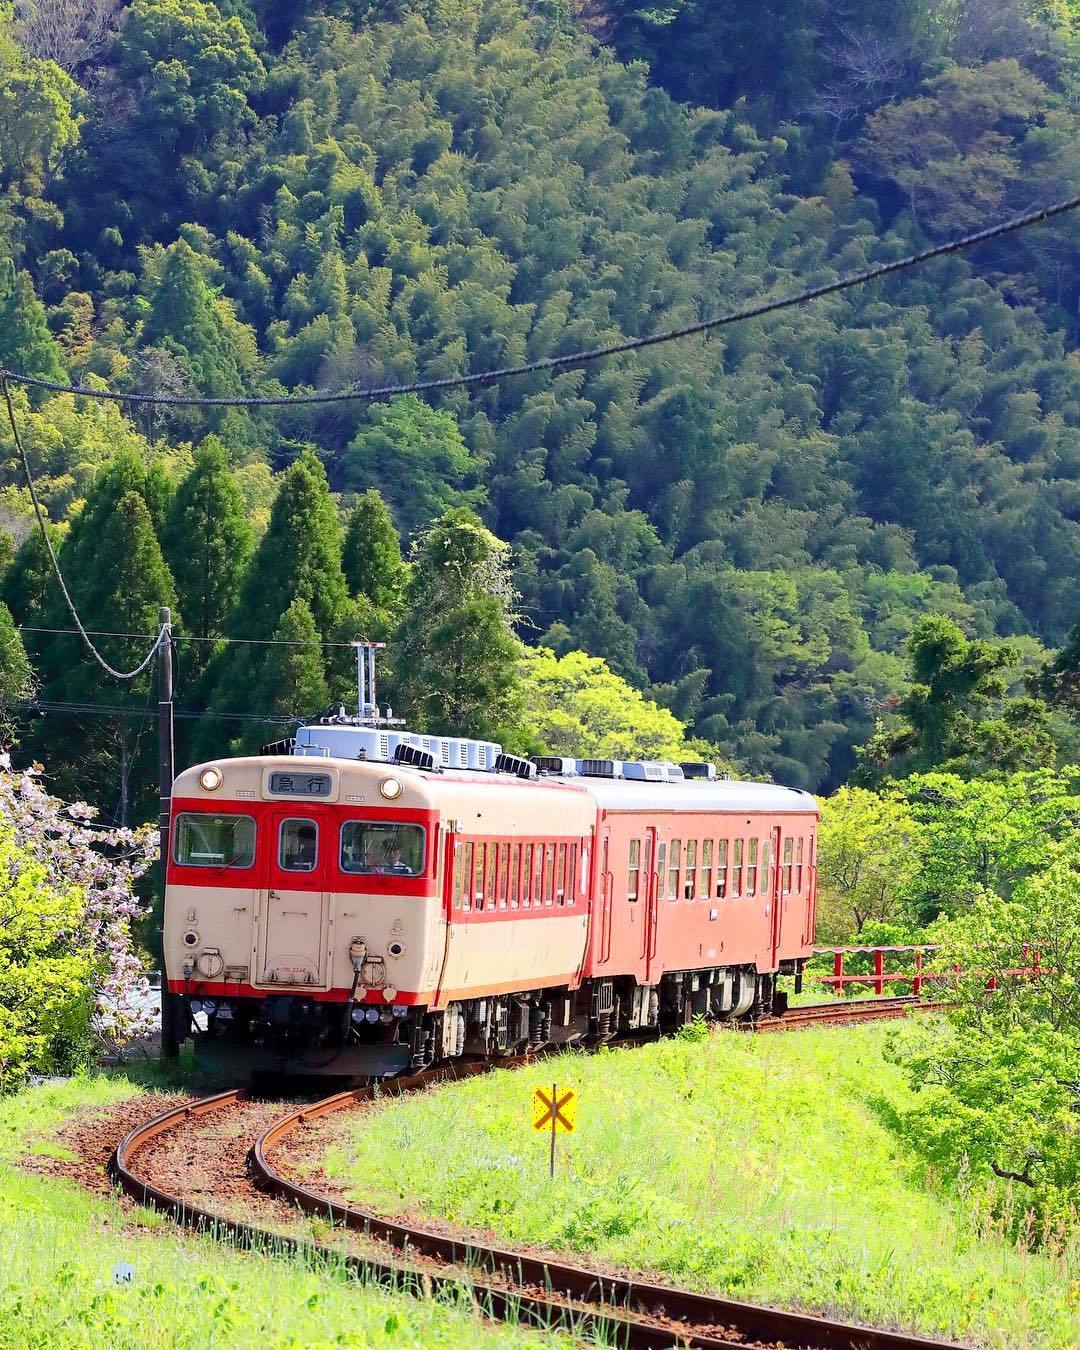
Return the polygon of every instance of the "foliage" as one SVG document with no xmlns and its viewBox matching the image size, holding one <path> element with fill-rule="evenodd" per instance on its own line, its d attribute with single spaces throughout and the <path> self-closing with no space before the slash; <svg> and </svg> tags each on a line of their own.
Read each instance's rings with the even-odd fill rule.
<svg viewBox="0 0 1080 1350">
<path fill-rule="evenodd" d="M 162 529 L 162 546 L 176 584 L 180 605 L 191 635 L 202 640 L 193 650 L 196 671 L 210 658 L 204 643 L 223 635 L 253 551 L 252 531 L 242 491 L 230 471 L 225 448 L 216 437 L 208 437 L 195 453 L 194 468 L 179 487 Z"/>
<path fill-rule="evenodd" d="M 23 719 L 23 714 L 11 706 L 29 698 L 35 690 L 36 683 L 33 671 L 20 635 L 7 606 L 0 602 L 0 749 L 11 747 L 17 726 Z"/>
<path fill-rule="evenodd" d="M 910 918 L 909 891 L 919 867 L 918 826 L 909 804 L 898 794 L 881 795 L 858 787 L 843 788 L 823 802 L 818 847 L 817 937 L 820 943 L 858 941 L 866 924 L 901 922 Z"/>
<path fill-rule="evenodd" d="M 963 1196 L 948 1193 L 894 1134 L 889 1122 L 916 1100 L 899 1070 L 881 1059 L 885 1028 L 872 1025 L 765 1038 L 720 1031 L 700 1044 L 689 1038 L 595 1056 L 568 1055 L 545 1062 L 545 1075 L 578 1092 L 577 1132 L 560 1140 L 556 1181 L 547 1177 L 546 1141 L 527 1130 L 532 1074 L 498 1073 L 442 1088 L 435 1094 L 389 1101 L 362 1123 L 346 1119 L 326 1158 L 330 1172 L 366 1204 L 390 1215 L 403 1209 L 492 1234 L 508 1245 L 533 1242 L 627 1269 L 650 1268 L 667 1281 L 732 1297 L 889 1325 L 962 1342 L 1067 1347 L 1075 1343 L 1076 1311 L 1068 1287 L 1076 1272 L 1076 1246 L 1057 1253 L 1019 1252 L 995 1228 L 984 1187 L 972 1184 Z"/>
<path fill-rule="evenodd" d="M 525 724 L 545 754 L 595 758 L 677 760 L 691 757 L 684 726 L 670 710 L 653 703 L 613 672 L 603 660 L 575 651 L 558 658 L 550 649 L 528 649 L 521 658 Z"/>
<path fill-rule="evenodd" d="M 414 549 L 405 610 L 397 636 L 396 684 L 398 696 L 419 728 L 433 733 L 514 739 L 521 718 L 519 660 L 521 647 L 512 630 L 515 595 L 510 575 L 507 546 L 493 536 L 467 507 L 455 507 L 442 514 L 419 539 Z"/>
<path fill-rule="evenodd" d="M 35 772 L 17 773 L 0 769 L 0 956 L 4 993 L 0 1005 L 0 1077 L 6 1089 L 30 1072 L 67 1072 L 90 1057 L 101 1038 L 122 1038 L 147 1030 L 146 985 L 132 947 L 132 923 L 141 910 L 133 888 L 155 856 L 157 841 L 154 831 L 102 830 L 93 823 L 95 812 L 83 803 L 65 805 L 47 793 Z"/>
<path fill-rule="evenodd" d="M 917 1088 L 917 1102 L 904 1116 L 906 1132 L 938 1169 L 953 1177 L 969 1166 L 976 1174 L 988 1172 L 1012 1185 L 999 1200 L 1014 1231 L 1039 1241 L 1073 1227 L 1080 1216 L 1080 1132 L 1077 1097 L 1080 1066 L 1080 834 L 1075 829 L 1067 843 L 1049 851 L 1048 865 L 1019 882 L 1008 900 L 984 891 L 967 912 L 941 929 L 941 961 L 963 973 L 949 983 L 953 1007 L 945 1021 L 898 1038 L 893 1052 Z"/>
<path fill-rule="evenodd" d="M 407 536 L 424 527 L 455 502 L 457 488 L 473 465 L 455 418 L 448 412 L 432 409 L 411 394 L 372 407 L 346 453 L 344 461 L 344 482 L 347 487 L 364 488 L 375 486 L 390 507 L 399 531 Z"/>
<path fill-rule="evenodd" d="M 1042 678 L 1042 689 L 1051 702 L 1062 706 L 1075 714 L 1080 713 L 1080 620 L 1071 631 L 1065 645 L 1052 662 L 1048 663 Z"/>
<path fill-rule="evenodd" d="M 897 789 L 916 823 L 916 853 L 908 887 L 908 900 L 916 915 L 926 922 L 940 913 L 959 914 L 979 896 L 989 891 L 1008 901 L 1021 880 L 1044 869 L 1062 847 L 1080 831 L 1080 769 L 1067 767 L 1059 771 L 1043 770 L 987 779 L 964 780 L 955 775 L 937 774 L 911 776 Z"/>
<path fill-rule="evenodd" d="M 18 279 L 17 323 L 24 362 L 65 363 L 73 377 L 162 394 L 361 388 L 478 372 L 674 325 L 907 252 L 980 211 L 1003 212 L 1076 191 L 1078 43 L 1063 6 L 1013 0 L 728 3 L 620 0 L 577 6 L 488 0 L 221 7 L 198 0 L 138 0 L 75 94 L 59 68 L 6 44 L 0 81 L 33 68 L 61 96 L 46 125 L 79 133 L 4 187 L 0 257 Z M 1080 532 L 1072 506 L 1080 456 L 1075 231 L 1064 221 L 939 265 L 702 340 L 620 356 L 591 367 L 382 404 L 258 410 L 165 408 L 136 414 L 145 437 L 177 443 L 221 437 L 259 533 L 269 517 L 272 474 L 312 445 L 335 492 L 378 486 L 405 535 L 451 504 L 468 503 L 515 552 L 523 636 L 556 652 L 587 651 L 753 773 L 830 791 L 852 774 L 856 749 L 908 689 L 899 647 L 925 615 L 945 615 L 976 641 L 1025 636 L 1056 648 L 1074 623 Z M 46 486 L 64 477 L 54 417 L 72 431 L 75 482 L 55 482 L 55 520 L 75 513 L 100 457 L 72 421 L 97 411 L 34 396 L 34 439 L 47 453 Z M 298 592 L 285 562 L 280 578 L 260 568 L 260 595 L 276 597 L 258 625 L 268 637 Z M 981 746 L 1019 767 L 1025 735 L 1048 741 L 1027 713 Z M 345 636 L 389 634 L 398 618 L 367 602 L 345 622 Z M 581 35 L 572 13 L 615 49 Z M 214 679 L 196 692 L 222 706 Z"/>
<path fill-rule="evenodd" d="M 938 768 L 968 776 L 1036 768 L 1054 762 L 1057 751 L 1049 729 L 1049 714 L 1044 704 L 1031 697 L 1007 698 L 1007 685 L 1001 671 L 1017 659 L 1018 650 L 1011 644 L 968 640 L 955 624 L 939 615 L 921 620 L 907 644 L 913 685 L 899 706 L 907 721 L 894 728 L 879 731 L 863 749 L 863 763 L 869 771 L 901 773 Z"/>
</svg>

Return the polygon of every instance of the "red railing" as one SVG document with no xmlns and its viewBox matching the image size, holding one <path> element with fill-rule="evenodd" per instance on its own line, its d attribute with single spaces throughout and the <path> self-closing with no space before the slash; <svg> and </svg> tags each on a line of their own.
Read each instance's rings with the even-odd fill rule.
<svg viewBox="0 0 1080 1350">
<path fill-rule="evenodd" d="M 914 996 L 920 995 L 926 982 L 950 978 L 960 974 L 960 967 L 954 966 L 947 972 L 935 972 L 925 968 L 925 954 L 939 950 L 937 945 L 922 945 L 814 947 L 814 957 L 833 956 L 833 973 L 829 975 L 811 974 L 811 978 L 831 988 L 836 996 L 842 996 L 848 984 L 870 985 L 876 995 L 883 995 L 887 984 L 899 982 L 911 984 Z M 1038 977 L 1043 971 L 1040 961 L 1041 952 L 1025 943 L 1021 948 L 1022 965 L 1000 972 L 1010 976 Z M 856 954 L 873 956 L 873 970 L 869 972 L 847 973 L 845 969 L 845 957 Z M 888 954 L 912 955 L 911 969 L 886 971 L 886 958 Z M 986 983 L 991 991 L 997 987 L 997 976 L 991 976 Z"/>
</svg>

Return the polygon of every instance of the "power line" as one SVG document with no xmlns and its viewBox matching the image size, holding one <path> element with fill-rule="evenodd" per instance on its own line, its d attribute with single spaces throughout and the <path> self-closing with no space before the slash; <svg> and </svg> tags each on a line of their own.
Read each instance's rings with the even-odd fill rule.
<svg viewBox="0 0 1080 1350">
<path fill-rule="evenodd" d="M 157 719 L 158 713 L 156 709 L 73 701 L 47 700 L 18 700 L 9 702 L 6 706 L 26 711 L 70 713 L 77 715 L 124 716 L 148 720 Z M 235 713 L 215 712 L 185 709 L 174 709 L 174 717 L 189 719 L 234 721 L 276 726 L 293 724 L 303 720 L 302 715 L 274 717 Z"/>
<path fill-rule="evenodd" d="M 163 624 L 147 654 L 137 666 L 128 671 L 121 671 L 113 667 L 100 652 L 87 633 L 67 586 L 48 532 L 24 445 L 17 425 L 7 372 L 0 370 L 0 381 L 9 422 L 27 483 L 38 526 L 46 547 L 57 582 L 77 630 L 94 659 L 106 673 L 121 682 L 131 682 L 148 667 L 170 631 L 170 625 Z"/>
<path fill-rule="evenodd" d="M 268 645 L 307 648 L 332 648 L 353 649 L 356 644 L 351 642 L 319 639 L 313 642 L 300 640 L 205 637 L 178 634 L 173 632 L 171 636 L 173 642 L 237 645 Z M 154 634 L 131 633 L 103 630 L 85 630 L 91 636 L 148 641 L 154 639 Z M 20 631 L 54 635 L 79 635 L 80 629 L 68 628 L 19 625 Z"/>
<path fill-rule="evenodd" d="M 890 276 L 1045 222 L 1080 208 L 1080 196 L 1075 196 L 916 253 L 852 273 L 837 280 L 690 324 L 562 356 L 553 356 L 479 373 L 363 389 L 353 388 L 325 393 L 222 397 L 143 394 L 71 385 L 0 369 L 2 379 L 43 390 L 135 405 L 202 407 L 263 407 L 331 404 L 355 401 L 370 401 L 406 394 L 427 394 L 486 385 L 514 377 L 573 368 L 616 355 L 628 353 L 716 330 L 749 319 L 765 316 Z"/>
</svg>

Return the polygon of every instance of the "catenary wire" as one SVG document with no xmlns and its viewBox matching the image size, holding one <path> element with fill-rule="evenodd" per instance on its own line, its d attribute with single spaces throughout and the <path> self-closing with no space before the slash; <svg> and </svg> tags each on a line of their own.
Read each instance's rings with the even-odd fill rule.
<svg viewBox="0 0 1080 1350">
<path fill-rule="evenodd" d="M 235 645 L 266 645 L 311 648 L 332 648 L 353 649 L 357 644 L 352 642 L 320 639 L 313 641 L 292 640 L 275 638 L 263 639 L 224 637 L 204 637 L 175 633 L 171 634 L 173 643 L 197 643 Z M 153 640 L 155 635 L 151 634 L 87 629 L 90 636 L 147 641 Z M 24 632 L 54 635 L 79 635 L 79 629 L 25 625 L 19 625 L 20 631 Z"/>
<path fill-rule="evenodd" d="M 48 391 L 136 405 L 200 407 L 260 407 L 318 405 L 382 399 L 405 394 L 431 394 L 454 389 L 481 386 L 523 375 L 574 368 L 611 356 L 637 351 L 710 331 L 753 318 L 762 317 L 884 278 L 1045 222 L 1080 208 L 1080 196 L 1074 196 L 910 255 L 861 270 L 829 282 L 686 325 L 561 356 L 552 356 L 483 372 L 362 389 L 357 387 L 322 393 L 218 397 L 144 394 L 71 385 L 11 371 L 0 371 L 5 380 Z"/>
<path fill-rule="evenodd" d="M 85 702 L 38 700 L 33 699 L 9 701 L 5 706 L 25 711 L 47 713 L 53 712 L 77 715 L 120 716 L 132 717 L 147 720 L 156 719 L 158 715 L 156 709 Z M 217 712 L 186 709 L 174 709 L 173 714 L 176 718 L 188 719 L 233 721 L 277 726 L 294 724 L 303 720 L 303 714 L 285 715 L 274 717 L 251 714 Z"/>
<path fill-rule="evenodd" d="M 170 632 L 170 625 L 163 624 L 146 656 L 132 669 L 125 671 L 118 670 L 109 663 L 96 646 L 85 628 L 69 591 L 49 535 L 25 448 L 16 419 L 7 372 L 0 372 L 0 382 L 15 445 L 21 460 L 38 526 L 46 547 L 52 568 L 66 604 L 78 632 L 87 648 L 97 663 L 108 675 L 121 682 L 130 682 L 137 678 L 150 664 Z"/>
</svg>

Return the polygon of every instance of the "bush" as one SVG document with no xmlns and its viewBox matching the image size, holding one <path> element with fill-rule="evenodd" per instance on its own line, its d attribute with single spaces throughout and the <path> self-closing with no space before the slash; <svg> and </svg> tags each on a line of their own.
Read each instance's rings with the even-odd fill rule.
<svg viewBox="0 0 1080 1350">
<path fill-rule="evenodd" d="M 147 869 L 157 847 L 154 831 L 106 830 L 92 825 L 93 811 L 83 803 L 65 805 L 44 791 L 36 771 L 19 773 L 0 768 L 0 1089 L 9 1090 L 33 1072 L 65 1072 L 87 1062 L 104 1039 L 118 1039 L 147 1029 L 147 1017 L 137 1004 L 146 987 L 132 945 L 131 922 L 140 910 L 132 885 Z"/>
</svg>

